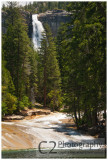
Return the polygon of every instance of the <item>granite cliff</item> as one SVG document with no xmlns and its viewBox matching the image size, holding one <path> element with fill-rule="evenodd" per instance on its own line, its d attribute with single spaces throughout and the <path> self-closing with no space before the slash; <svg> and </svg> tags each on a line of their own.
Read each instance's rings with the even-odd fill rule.
<svg viewBox="0 0 108 160">
<path fill-rule="evenodd" d="M 30 12 L 22 10 L 21 8 L 20 11 L 22 15 L 25 20 L 28 27 L 28 34 L 31 39 L 32 37 L 32 14 Z M 5 34 L 7 30 L 7 25 L 6 20 L 7 22 L 7 15 L 8 17 L 7 12 L 3 11 L 2 12 L 2 33 Z"/>
<path fill-rule="evenodd" d="M 42 13 L 38 15 L 38 19 L 43 23 L 43 26 L 46 22 L 50 27 L 54 37 L 57 35 L 58 28 L 60 27 L 61 23 L 65 23 L 70 21 L 70 16 L 71 14 L 70 13 L 63 10 L 51 10 L 53 11 L 48 11 L 44 13 Z"/>
<path fill-rule="evenodd" d="M 40 20 L 43 24 L 43 26 L 46 22 L 50 27 L 54 37 L 57 35 L 58 28 L 60 27 L 61 23 L 65 23 L 70 21 L 70 15 L 71 15 L 70 13 L 63 10 L 51 10 L 53 11 L 48 11 L 44 13 L 40 13 L 38 16 L 39 22 Z M 30 12 L 26 11 L 25 11 L 21 9 L 21 11 L 20 9 L 21 13 L 25 20 L 28 27 L 28 34 L 31 39 L 32 37 L 32 33 L 33 29 L 32 22 L 32 14 Z M 5 35 L 7 28 L 6 22 L 7 16 L 7 12 L 3 11 L 2 12 L 2 33 L 4 33 Z"/>
</svg>

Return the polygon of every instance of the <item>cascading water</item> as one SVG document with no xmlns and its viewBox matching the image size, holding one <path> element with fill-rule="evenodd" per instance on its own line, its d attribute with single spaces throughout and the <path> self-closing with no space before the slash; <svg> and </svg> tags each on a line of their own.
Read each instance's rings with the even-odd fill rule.
<svg viewBox="0 0 108 160">
<path fill-rule="evenodd" d="M 33 29 L 32 40 L 34 47 L 35 50 L 39 50 L 39 49 L 41 46 L 42 33 L 44 30 L 42 23 L 38 20 L 37 16 L 39 15 L 35 14 L 33 15 L 32 16 L 32 21 Z M 34 93 L 34 88 L 35 87 L 31 88 L 31 97 L 30 95 L 31 99 L 32 104 L 35 104 L 35 97 L 36 95 Z"/>
<path fill-rule="evenodd" d="M 35 14 L 33 15 L 32 16 L 32 21 L 33 29 L 32 40 L 34 45 L 34 49 L 37 50 L 41 47 L 42 31 L 43 33 L 44 29 L 42 23 L 38 20 L 37 16 L 39 15 Z"/>
</svg>

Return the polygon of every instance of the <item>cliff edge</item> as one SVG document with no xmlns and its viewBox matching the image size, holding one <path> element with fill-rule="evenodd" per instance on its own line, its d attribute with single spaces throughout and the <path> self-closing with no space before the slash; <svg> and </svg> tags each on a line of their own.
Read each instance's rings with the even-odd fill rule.
<svg viewBox="0 0 108 160">
<path fill-rule="evenodd" d="M 68 12 L 64 10 L 58 10 L 60 9 L 56 10 L 48 11 L 44 13 L 40 13 L 38 16 L 39 22 L 40 20 L 43 24 L 44 26 L 45 22 L 46 24 L 47 22 L 50 27 L 54 37 L 57 35 L 58 28 L 60 27 L 61 23 L 65 23 L 70 21 L 71 17 L 70 19 L 71 13 Z"/>
</svg>

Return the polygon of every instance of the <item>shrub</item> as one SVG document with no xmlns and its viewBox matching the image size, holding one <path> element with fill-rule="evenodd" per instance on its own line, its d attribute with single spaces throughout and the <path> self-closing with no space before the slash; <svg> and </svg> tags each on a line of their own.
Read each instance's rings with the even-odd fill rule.
<svg viewBox="0 0 108 160">
<path fill-rule="evenodd" d="M 50 100 L 50 107 L 54 110 L 59 110 L 60 106 L 61 108 L 62 103 L 62 99 L 60 91 L 56 90 L 51 90 L 51 91 L 48 95 L 48 96 Z"/>
<path fill-rule="evenodd" d="M 25 107 L 29 107 L 30 103 L 29 102 L 29 98 L 27 96 L 23 96 L 23 97 L 21 101 L 19 101 L 19 106 L 20 110 L 23 110 Z"/>
<path fill-rule="evenodd" d="M 25 107 L 28 107 L 30 103 L 29 102 L 29 98 L 26 96 L 24 96 L 22 100 L 23 103 Z"/>
<path fill-rule="evenodd" d="M 2 116 L 6 116 L 4 115 L 7 114 L 7 109 L 8 109 L 5 102 L 2 102 Z"/>
<path fill-rule="evenodd" d="M 8 114 L 6 113 L 10 114 L 14 114 L 12 113 L 16 110 L 17 106 L 17 98 L 13 95 L 9 93 L 7 93 L 5 99 L 3 103 L 3 104 L 2 108 L 3 106 L 2 110 L 4 107 L 5 114 Z M 6 110 L 7 108 L 7 112 Z"/>
<path fill-rule="evenodd" d="M 19 101 L 19 106 L 20 110 L 23 110 L 25 107 L 24 103 L 21 101 Z"/>
</svg>

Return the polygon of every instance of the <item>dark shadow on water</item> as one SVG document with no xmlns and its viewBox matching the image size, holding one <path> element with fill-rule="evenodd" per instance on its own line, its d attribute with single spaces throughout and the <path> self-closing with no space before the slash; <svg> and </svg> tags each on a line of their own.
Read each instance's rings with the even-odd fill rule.
<svg viewBox="0 0 108 160">
<path fill-rule="evenodd" d="M 48 158 L 46 159 L 53 158 L 64 158 L 62 159 L 71 158 L 106 158 L 106 151 L 104 150 L 82 150 L 66 149 L 68 150 L 60 149 L 56 149 L 52 151 L 54 152 L 51 152 L 51 149 L 49 149 L 41 150 L 41 153 L 38 149 L 34 150 L 34 149 L 32 150 L 26 150 L 10 151 L 3 151 L 2 154 L 2 158 L 10 159 L 11 158 L 19 159 L 24 158 L 35 159 L 33 158 L 37 159 L 42 158 Z"/>
<path fill-rule="evenodd" d="M 76 135 L 77 137 L 77 135 L 81 136 L 82 134 L 78 131 L 74 129 L 70 128 L 67 128 L 72 126 L 73 125 L 68 126 L 70 125 L 59 124 L 58 123 L 56 127 L 47 127 L 49 128 L 45 127 L 42 129 L 52 129 L 56 132 L 61 132 L 65 134 L 66 135 Z"/>
<path fill-rule="evenodd" d="M 83 133 L 78 130 L 71 128 L 69 128 L 68 129 L 68 125 L 64 124 L 56 124 L 56 127 L 47 127 L 49 128 L 45 127 L 42 129 L 53 129 L 55 132 L 64 133 L 64 135 L 69 135 L 71 140 L 71 136 L 76 136 L 76 140 L 78 135 L 79 137 L 80 135 L 80 139 L 79 143 L 87 143 L 96 144 L 94 143 L 99 144 L 105 144 L 105 138 L 89 138 L 89 135 Z M 67 141 L 70 143 L 76 143 L 76 141 Z M 86 138 L 85 139 L 81 139 L 81 136 L 86 136 Z M 70 127 L 71 126 L 72 127 L 72 125 L 69 126 Z"/>
</svg>

